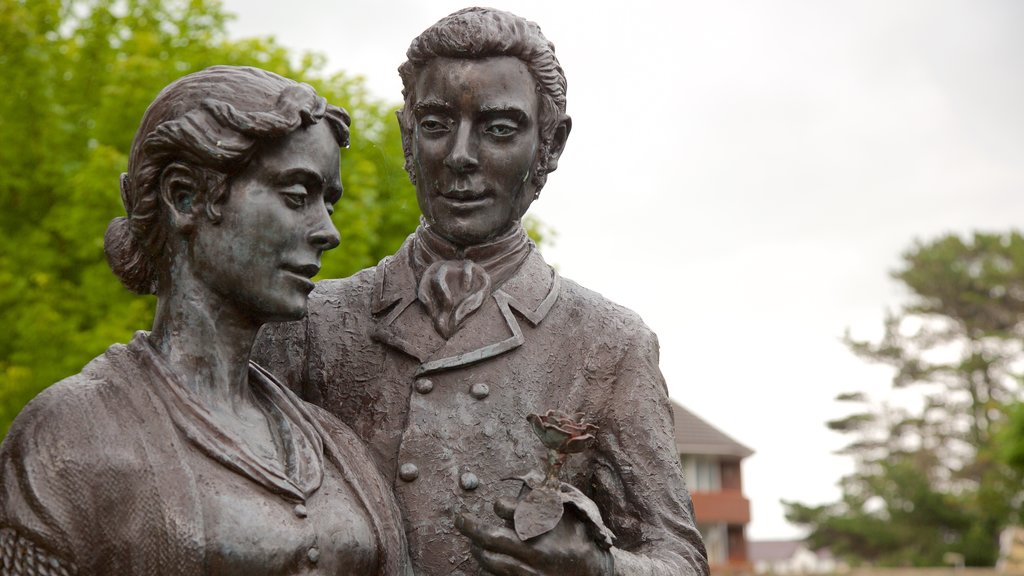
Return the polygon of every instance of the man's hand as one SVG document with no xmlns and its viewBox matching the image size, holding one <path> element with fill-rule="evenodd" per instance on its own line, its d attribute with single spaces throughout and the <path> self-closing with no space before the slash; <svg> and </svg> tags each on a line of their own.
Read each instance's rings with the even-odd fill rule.
<svg viewBox="0 0 1024 576">
<path fill-rule="evenodd" d="M 574 510 L 569 507 L 556 527 L 549 532 L 525 542 L 521 541 L 511 527 L 488 525 L 471 515 L 461 514 L 456 517 L 456 527 L 472 541 L 471 552 L 484 570 L 497 576 L 613 576 L 613 558 L 610 551 L 600 548 L 590 535 L 586 525 L 578 519 Z M 515 500 L 499 500 L 495 505 L 495 511 L 502 519 L 511 520 L 515 507 Z"/>
</svg>

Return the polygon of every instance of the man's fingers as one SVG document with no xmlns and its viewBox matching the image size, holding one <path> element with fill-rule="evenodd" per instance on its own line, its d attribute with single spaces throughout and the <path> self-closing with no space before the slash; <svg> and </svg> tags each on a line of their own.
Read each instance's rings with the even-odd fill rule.
<svg viewBox="0 0 1024 576">
<path fill-rule="evenodd" d="M 530 547 L 521 542 L 515 532 L 507 528 L 483 524 L 475 517 L 469 514 L 458 514 L 455 518 L 455 525 L 461 533 L 468 537 L 478 546 L 487 550 L 509 555 L 521 559 L 529 558 L 531 554 Z"/>
<path fill-rule="evenodd" d="M 520 561 L 510 556 L 496 552 L 483 549 L 477 546 L 473 546 L 470 551 L 483 569 L 496 576 L 541 576 L 541 573 Z"/>
<path fill-rule="evenodd" d="M 496 499 L 493 505 L 494 512 L 501 518 L 507 521 L 513 521 L 517 502 L 516 498 L 505 497 L 501 497 Z"/>
</svg>

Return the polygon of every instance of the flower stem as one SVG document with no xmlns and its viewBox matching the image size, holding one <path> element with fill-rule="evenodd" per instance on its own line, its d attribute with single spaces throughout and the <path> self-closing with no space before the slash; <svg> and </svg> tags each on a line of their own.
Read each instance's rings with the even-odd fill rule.
<svg viewBox="0 0 1024 576">
<path fill-rule="evenodd" d="M 544 485 L 551 488 L 559 488 L 561 482 L 560 478 L 561 470 L 567 460 L 569 455 L 558 451 L 549 449 L 548 452 L 548 467 Z"/>
</svg>

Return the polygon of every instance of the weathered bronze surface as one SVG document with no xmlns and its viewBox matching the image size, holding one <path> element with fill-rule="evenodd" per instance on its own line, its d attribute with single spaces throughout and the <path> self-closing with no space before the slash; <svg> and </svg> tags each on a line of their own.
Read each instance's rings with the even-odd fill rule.
<svg viewBox="0 0 1024 576">
<path fill-rule="evenodd" d="M 264 323 L 303 318 L 321 253 L 339 243 L 328 213 L 341 194 L 338 147 L 348 145 L 348 115 L 328 104 L 308 86 L 254 68 L 216 67 L 181 78 L 161 92 L 147 110 L 132 146 L 128 171 L 120 181 L 127 216 L 111 221 L 105 241 L 109 263 L 128 288 L 159 297 L 153 332 L 139 332 L 129 344 L 113 346 L 74 376 L 52 386 L 32 401 L 16 419 L 0 450 L 0 574 L 163 575 L 407 574 L 409 569 L 404 537 L 391 489 L 379 475 L 360 441 L 337 419 L 304 402 L 248 357 L 258 330 Z"/>
<path fill-rule="evenodd" d="M 535 24 L 502 11 L 472 8 L 446 17 L 413 40 L 401 72 L 406 103 L 399 114 L 409 175 L 415 184 L 423 222 L 397 253 L 348 279 L 320 282 L 311 297 L 309 317 L 301 322 L 266 326 L 257 345 L 257 356 L 307 398 L 339 416 L 363 438 L 397 493 L 417 573 L 425 575 L 516 574 L 708 574 L 706 558 L 674 446 L 671 411 L 658 362 L 658 341 L 636 314 L 556 274 L 525 235 L 520 220 L 557 166 L 572 124 L 565 110 L 566 81 L 553 49 Z M 522 542 L 511 524 L 522 482 L 507 479 L 525 474 L 545 458 L 546 448 L 532 435 L 525 416 L 553 409 L 586 415 L 600 428 L 593 445 L 567 462 L 561 474 L 593 503 L 617 539 L 610 552 L 575 514 L 564 514 L 553 530 Z"/>
</svg>

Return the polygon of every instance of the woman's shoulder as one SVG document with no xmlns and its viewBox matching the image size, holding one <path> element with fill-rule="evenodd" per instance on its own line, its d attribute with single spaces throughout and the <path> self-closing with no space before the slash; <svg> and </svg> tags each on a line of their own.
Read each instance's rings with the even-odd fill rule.
<svg viewBox="0 0 1024 576">
<path fill-rule="evenodd" d="M 134 387 L 124 365 L 128 351 L 125 345 L 113 345 L 103 354 L 92 360 L 79 373 L 66 378 L 46 388 L 28 403 L 15 419 L 3 442 L 4 456 L 9 457 L 11 451 L 16 451 L 21 458 L 69 459 L 77 459 L 86 445 L 109 442 L 126 434 L 116 415 L 120 407 L 130 400 Z"/>
</svg>

